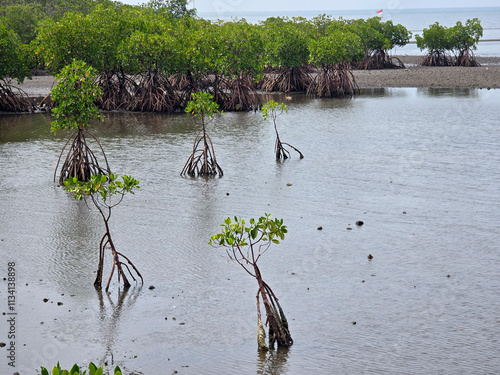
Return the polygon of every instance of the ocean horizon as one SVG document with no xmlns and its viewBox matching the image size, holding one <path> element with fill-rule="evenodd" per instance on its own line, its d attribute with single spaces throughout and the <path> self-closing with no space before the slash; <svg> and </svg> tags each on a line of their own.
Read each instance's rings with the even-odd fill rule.
<svg viewBox="0 0 500 375">
<path fill-rule="evenodd" d="M 458 21 L 465 23 L 467 19 L 478 18 L 484 30 L 482 39 L 478 44 L 478 48 L 475 54 L 479 56 L 500 56 L 500 7 L 438 8 L 394 9 L 382 9 L 382 14 L 376 13 L 381 9 L 349 10 L 326 10 L 304 11 L 275 11 L 241 12 L 226 6 L 217 12 L 198 12 L 199 17 L 213 21 L 222 20 L 226 21 L 243 19 L 251 23 L 258 23 L 270 17 L 303 17 L 309 19 L 324 14 L 337 18 L 351 19 L 368 18 L 380 16 L 384 22 L 390 20 L 396 24 L 403 24 L 413 35 L 409 44 L 401 48 L 395 48 L 391 52 L 395 54 L 410 55 L 420 55 L 426 53 L 418 48 L 415 43 L 415 34 L 421 34 L 424 29 L 437 22 L 444 26 L 451 27 Z"/>
</svg>

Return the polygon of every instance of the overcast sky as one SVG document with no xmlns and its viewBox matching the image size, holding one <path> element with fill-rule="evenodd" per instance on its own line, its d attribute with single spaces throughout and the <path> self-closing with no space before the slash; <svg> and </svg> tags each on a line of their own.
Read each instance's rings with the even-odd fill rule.
<svg viewBox="0 0 500 375">
<path fill-rule="evenodd" d="M 393 10 L 415 8 L 437 8 L 460 7 L 496 7 L 500 6 L 500 0 L 421 0 L 417 1 L 413 0 L 351 0 L 345 1 L 333 0 L 310 0 L 310 1 L 298 0 L 193 0 L 198 12 L 236 12 L 288 11 L 343 10 L 376 9 Z M 147 2 L 147 0 L 120 0 L 121 2 L 131 4 L 142 4 Z"/>
</svg>

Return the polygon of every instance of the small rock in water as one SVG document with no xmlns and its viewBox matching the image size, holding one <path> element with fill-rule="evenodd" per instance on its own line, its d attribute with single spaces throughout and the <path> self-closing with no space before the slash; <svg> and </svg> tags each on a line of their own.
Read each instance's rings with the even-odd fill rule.
<svg viewBox="0 0 500 375">
<path fill-rule="evenodd" d="M 353 320 L 352 325 L 356 325 L 357 323 L 358 322 L 354 321 Z"/>
<path fill-rule="evenodd" d="M 292 183 L 287 183 L 286 186 L 292 186 Z"/>
<path fill-rule="evenodd" d="M 370 254 L 368 254 L 368 259 L 371 260 L 373 259 L 373 256 Z"/>
<path fill-rule="evenodd" d="M 64 304 L 61 302 L 57 302 L 57 303 L 58 306 L 62 306 Z"/>
<path fill-rule="evenodd" d="M 149 286 L 148 290 L 149 289 L 150 290 L 154 290 L 155 288 L 153 285 Z"/>
<path fill-rule="evenodd" d="M 352 230 L 352 228 L 351 227 L 347 227 L 346 230 Z"/>
<path fill-rule="evenodd" d="M 43 301 L 45 303 L 49 301 L 48 298 L 44 298 Z"/>
<path fill-rule="evenodd" d="M 364 224 L 364 222 L 360 220 L 358 222 L 357 220 L 355 224 L 358 226 L 363 226 Z"/>
<path fill-rule="evenodd" d="M 324 227 L 321 226 L 317 227 L 317 230 L 322 230 L 323 228 Z"/>
</svg>

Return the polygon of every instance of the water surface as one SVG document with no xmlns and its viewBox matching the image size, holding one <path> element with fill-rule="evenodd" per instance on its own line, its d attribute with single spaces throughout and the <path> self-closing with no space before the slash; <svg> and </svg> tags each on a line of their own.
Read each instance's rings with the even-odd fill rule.
<svg viewBox="0 0 500 375">
<path fill-rule="evenodd" d="M 94 130 L 106 151 L 114 173 L 131 174 L 141 181 L 141 189 L 115 209 L 111 221 L 113 238 L 119 249 L 131 258 L 144 276 L 145 284 L 124 292 L 114 279 L 109 294 L 96 293 L 92 285 L 97 265 L 97 247 L 103 232 L 103 222 L 91 206 L 75 201 L 52 182 L 54 167 L 67 134 L 50 135 L 50 115 L 0 116 L 0 269 L 4 274 L 8 261 L 16 261 L 18 284 L 18 369 L 21 374 L 35 374 L 40 365 L 106 363 L 109 368 L 118 364 L 129 374 L 217 374 L 230 373 L 283 374 L 368 373 L 372 374 L 405 373 L 422 374 L 495 373 L 500 367 L 498 333 L 500 329 L 499 198 L 500 132 L 498 128 L 500 91 L 440 89 L 373 89 L 352 100 L 315 100 L 296 95 L 288 103 L 289 112 L 277 119 L 282 140 L 299 148 L 306 157 L 300 161 L 295 153 L 285 164 L 274 161 L 274 128 L 257 113 L 226 113 L 208 126 L 225 177 L 206 180 L 179 177 L 199 125 L 184 115 L 110 113 Z M 227 261 L 224 251 L 206 245 L 226 216 L 257 217 L 267 212 L 284 219 L 289 231 L 286 241 L 271 248 L 259 262 L 265 280 L 275 290 L 288 318 L 295 343 L 290 350 L 258 354 L 256 342 L 256 283 L 237 265 Z M 5 307 L 7 285 L 1 282 L 0 299 Z M 12 373 L 5 360 L 0 361 L 0 373 Z"/>
</svg>

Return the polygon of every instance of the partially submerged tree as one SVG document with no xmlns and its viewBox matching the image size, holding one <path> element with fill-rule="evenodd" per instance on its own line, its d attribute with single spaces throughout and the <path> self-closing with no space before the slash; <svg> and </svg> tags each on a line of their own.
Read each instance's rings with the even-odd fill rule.
<svg viewBox="0 0 500 375">
<path fill-rule="evenodd" d="M 356 35 L 347 31 L 336 30 L 328 36 L 324 36 L 310 41 L 309 48 L 310 54 L 309 61 L 317 67 L 317 72 L 307 90 L 307 93 L 319 97 L 352 97 L 358 92 L 358 86 L 352 73 L 350 62 L 358 59 L 363 55 L 363 51 L 360 38 Z"/>
<path fill-rule="evenodd" d="M 277 18 L 268 18 L 263 24 L 263 30 L 265 45 L 265 63 L 270 72 L 265 76 L 262 86 L 263 91 L 297 92 L 301 92 L 306 91 L 307 87 L 310 83 L 311 79 L 309 75 L 311 69 L 307 66 L 309 54 L 307 42 L 307 36 L 298 24 L 287 19 Z"/>
<path fill-rule="evenodd" d="M 54 173 L 55 180 L 58 167 L 65 149 L 71 143 L 70 147 L 60 170 L 59 182 L 61 186 L 66 179 L 74 177 L 83 182 L 89 181 L 92 175 L 111 173 L 103 148 L 97 138 L 87 129 L 93 119 L 103 120 L 94 102 L 101 96 L 101 90 L 94 82 L 96 75 L 96 70 L 80 61 L 74 60 L 72 64 L 66 66 L 56 78 L 59 82 L 52 90 L 52 98 L 55 102 L 55 107 L 51 110 L 55 120 L 51 123 L 54 134 L 59 130 L 69 130 L 73 132 L 61 151 Z M 86 137 L 87 135 L 94 139 L 98 145 L 105 161 L 106 167 L 101 167 L 95 154 L 88 146 Z"/>
<path fill-rule="evenodd" d="M 118 277 L 118 282 L 122 281 L 124 287 L 127 288 L 131 285 L 125 272 L 125 268 L 134 281 L 136 281 L 134 274 L 130 268 L 130 266 L 143 283 L 142 276 L 131 260 L 122 253 L 117 250 L 111 237 L 109 222 L 113 208 L 120 204 L 127 193 L 134 194 L 134 189 L 139 189 L 139 181 L 130 176 L 125 175 L 120 178 L 115 174 L 103 175 L 92 175 L 89 181 L 85 182 L 80 181 L 75 177 L 67 179 L 64 183 L 66 191 L 74 194 L 75 199 L 81 200 L 85 197 L 89 196 L 95 206 L 98 210 L 105 224 L 105 233 L 100 242 L 98 268 L 94 286 L 100 289 L 102 285 L 102 280 L 105 252 L 108 247 L 111 251 L 113 260 L 112 268 L 104 291 L 108 291 L 113 274 L 116 268 Z M 112 200 L 115 196 L 119 197 L 116 201 Z M 122 258 L 128 262 L 123 263 Z"/>
<path fill-rule="evenodd" d="M 276 121 L 277 117 L 287 112 L 287 107 L 284 103 L 278 104 L 276 101 L 272 100 L 262 107 L 263 117 L 266 121 L 269 117 L 273 122 L 276 135 L 275 150 L 276 160 L 287 160 L 290 156 L 290 152 L 283 146 L 287 145 L 299 153 L 301 159 L 305 156 L 296 148 L 288 143 L 281 141 L 279 135 L 277 128 Z"/>
<path fill-rule="evenodd" d="M 278 244 L 284 239 L 287 229 L 283 223 L 283 219 L 272 218 L 270 214 L 266 214 L 257 220 L 251 218 L 249 227 L 245 225 L 245 221 L 240 218 L 234 217 L 234 222 L 228 217 L 224 222 L 221 233 L 213 235 L 209 241 L 209 245 L 224 247 L 229 258 L 241 266 L 249 274 L 257 280 L 258 286 L 256 297 L 257 301 L 258 333 L 258 347 L 262 350 L 274 349 L 275 342 L 280 347 L 289 348 L 293 343 L 286 317 L 277 297 L 267 283 L 263 280 L 261 272 L 257 264 L 260 258 L 269 248 L 272 243 Z M 266 312 L 269 340 L 269 345 L 265 343 L 265 333 L 260 308 L 261 304 L 260 297 Z"/>
<path fill-rule="evenodd" d="M 452 65 L 452 61 L 447 52 L 451 49 L 450 30 L 446 27 L 441 25 L 437 22 L 436 22 L 428 27 L 430 28 L 424 28 L 421 36 L 417 34 L 416 37 L 417 47 L 421 50 L 427 49 L 427 54 L 420 65 L 427 66 L 447 66 Z"/>
<path fill-rule="evenodd" d="M 0 111 L 16 112 L 33 111 L 34 107 L 29 99 L 27 94 L 19 88 L 17 88 L 12 84 L 14 80 L 22 83 L 29 74 L 28 68 L 25 62 L 25 51 L 24 47 L 21 43 L 19 36 L 5 24 L 0 17 Z"/>
<path fill-rule="evenodd" d="M 227 96 L 221 95 L 218 97 L 227 99 L 218 102 L 222 110 L 229 111 L 240 111 L 257 110 L 261 104 L 260 98 L 255 89 L 254 78 L 262 72 L 262 61 L 261 56 L 263 52 L 263 44 L 261 36 L 254 26 L 243 20 L 236 22 L 226 22 L 218 27 L 216 37 L 210 42 L 219 44 L 218 48 L 221 53 L 215 57 L 215 71 L 224 77 L 223 84 L 218 86 L 221 90 L 231 93 Z"/>
<path fill-rule="evenodd" d="M 213 101 L 213 96 L 207 93 L 200 92 L 191 94 L 193 99 L 187 105 L 185 110 L 188 115 L 193 115 L 201 120 L 202 126 L 195 139 L 192 152 L 182 170 L 181 175 L 188 175 L 193 177 L 198 176 L 203 176 L 207 177 L 216 175 L 223 176 L 223 172 L 216 159 L 213 144 L 206 130 L 206 122 L 210 119 L 217 113 L 221 113 L 218 108 L 218 104 Z"/>
<path fill-rule="evenodd" d="M 121 46 L 120 51 L 123 57 L 127 71 L 136 74 L 138 83 L 133 96 L 127 104 L 125 109 L 135 111 L 162 112 L 174 112 L 180 108 L 180 100 L 179 95 L 167 77 L 175 71 L 176 54 L 175 41 L 169 33 L 167 28 L 159 25 L 157 32 L 153 32 L 135 31 Z"/>
</svg>

